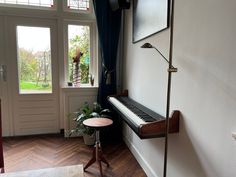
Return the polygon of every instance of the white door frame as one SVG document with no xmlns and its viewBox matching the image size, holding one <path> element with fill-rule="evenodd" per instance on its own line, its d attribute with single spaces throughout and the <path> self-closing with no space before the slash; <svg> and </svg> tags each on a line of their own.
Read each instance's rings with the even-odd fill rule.
<svg viewBox="0 0 236 177">
<path fill-rule="evenodd" d="M 7 82 L 8 78 L 7 71 L 7 51 L 6 53 L 7 47 L 7 38 L 6 33 L 7 29 L 6 24 L 7 20 L 5 16 L 1 16 L 0 14 L 0 54 L 1 52 L 0 59 L 0 66 L 2 70 L 4 66 L 5 67 L 5 71 L 1 71 L 6 73 L 0 73 L 0 93 L 2 116 L 2 135 L 5 136 L 9 136 L 11 135 L 12 125 L 11 117 L 11 112 L 9 109 L 10 101 L 8 95 L 9 95 L 8 91 L 8 89 L 9 91 Z M 4 77 L 3 74 L 5 74 L 5 78 L 2 77 Z"/>
</svg>

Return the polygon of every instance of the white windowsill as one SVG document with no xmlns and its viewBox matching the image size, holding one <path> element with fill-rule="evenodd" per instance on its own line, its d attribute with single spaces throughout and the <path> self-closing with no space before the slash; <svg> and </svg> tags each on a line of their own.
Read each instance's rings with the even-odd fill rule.
<svg viewBox="0 0 236 177">
<path fill-rule="evenodd" d="M 60 89 L 97 89 L 98 87 L 98 86 L 84 85 L 80 85 L 82 86 L 77 87 L 79 86 L 64 86 Z"/>
</svg>

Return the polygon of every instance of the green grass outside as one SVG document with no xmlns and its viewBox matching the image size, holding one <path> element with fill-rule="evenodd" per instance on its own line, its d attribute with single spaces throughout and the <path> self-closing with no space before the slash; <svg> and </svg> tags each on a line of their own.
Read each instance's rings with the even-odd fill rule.
<svg viewBox="0 0 236 177">
<path fill-rule="evenodd" d="M 44 91 L 51 90 L 52 88 L 50 83 L 48 86 L 45 86 L 43 82 L 39 82 L 37 86 L 36 82 L 30 82 L 20 81 L 20 89 L 23 90 L 46 90 Z"/>
</svg>

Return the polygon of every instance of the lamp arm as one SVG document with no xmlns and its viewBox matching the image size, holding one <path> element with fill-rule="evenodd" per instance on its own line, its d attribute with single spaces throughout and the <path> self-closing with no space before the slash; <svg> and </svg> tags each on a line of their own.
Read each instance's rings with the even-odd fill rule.
<svg viewBox="0 0 236 177">
<path fill-rule="evenodd" d="M 151 47 L 154 48 L 163 58 L 168 64 L 169 62 L 169 61 L 158 49 L 154 46 Z M 172 64 L 171 67 L 173 69 L 175 69 L 171 72 L 177 72 L 177 68 L 175 68 Z"/>
<path fill-rule="evenodd" d="M 166 58 L 156 47 L 152 46 L 161 56 L 165 59 L 168 64 L 169 62 L 167 58 L 166 60 Z"/>
</svg>

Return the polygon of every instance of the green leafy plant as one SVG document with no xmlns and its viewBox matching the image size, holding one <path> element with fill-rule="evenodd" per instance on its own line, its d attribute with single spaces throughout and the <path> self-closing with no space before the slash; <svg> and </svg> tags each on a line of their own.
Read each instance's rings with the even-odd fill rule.
<svg viewBox="0 0 236 177">
<path fill-rule="evenodd" d="M 92 135 L 93 134 L 95 130 L 92 128 L 88 127 L 83 124 L 83 121 L 87 119 L 97 117 L 95 118 L 102 117 L 109 117 L 110 111 L 109 109 L 104 109 L 96 102 L 93 103 L 93 108 L 90 108 L 90 104 L 89 106 L 88 102 L 85 102 L 81 108 L 80 108 L 78 112 L 73 113 L 73 119 L 76 123 L 76 127 L 72 130 L 71 129 L 70 135 L 71 137 L 71 134 L 76 133 Z"/>
</svg>

